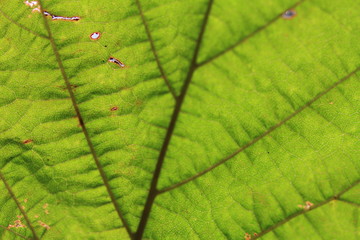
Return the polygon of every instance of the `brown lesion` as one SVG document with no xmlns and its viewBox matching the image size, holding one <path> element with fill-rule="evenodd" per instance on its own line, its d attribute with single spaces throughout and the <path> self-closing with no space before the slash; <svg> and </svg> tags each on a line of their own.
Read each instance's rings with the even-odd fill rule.
<svg viewBox="0 0 360 240">
<path fill-rule="evenodd" d="M 24 144 L 28 144 L 33 142 L 33 140 L 31 139 L 25 139 L 27 140 L 23 140 L 22 143 Z"/>
<path fill-rule="evenodd" d="M 312 206 L 313 208 L 314 204 L 309 201 L 307 201 L 306 200 L 305 205 L 298 205 L 299 208 L 303 208 L 305 210 L 310 210 Z"/>
<path fill-rule="evenodd" d="M 116 111 L 120 108 L 117 106 L 115 106 L 111 108 L 110 111 L 114 112 L 112 111 Z"/>
<path fill-rule="evenodd" d="M 245 233 L 244 238 L 246 240 L 251 240 L 252 236 L 248 233 Z"/>
<path fill-rule="evenodd" d="M 40 226 L 41 226 L 47 229 L 48 231 L 51 227 L 49 225 L 39 220 L 38 222 Z"/>
<path fill-rule="evenodd" d="M 14 221 L 14 224 L 9 224 L 7 228 L 7 229 L 16 228 L 26 228 L 27 226 L 22 223 L 21 219 L 18 219 Z"/>
<path fill-rule="evenodd" d="M 139 107 L 143 105 L 143 101 L 141 99 L 137 99 L 135 102 L 135 106 Z"/>
</svg>

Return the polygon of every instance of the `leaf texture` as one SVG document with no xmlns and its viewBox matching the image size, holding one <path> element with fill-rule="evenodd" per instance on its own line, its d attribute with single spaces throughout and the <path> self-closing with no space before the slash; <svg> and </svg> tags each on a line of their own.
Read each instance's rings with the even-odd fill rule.
<svg viewBox="0 0 360 240">
<path fill-rule="evenodd" d="M 110 239 L 130 240 L 199 239 L 359 239 L 360 159 L 360 86 L 359 1 L 347 0 L 253 0 L 126 0 L 122 1 L 82 0 L 75 1 L 41 0 L 33 8 L 21 0 L 0 0 L 0 180 L 0 239 Z M 36 6 L 57 16 L 69 17 L 80 16 L 80 21 L 54 21 L 43 13 L 32 11 Z M 112 56 L 127 65 L 123 69 L 107 60 Z M 297 15 L 287 20 L 283 15 L 288 9 Z M 98 40 L 88 38 L 94 31 L 102 34 Z"/>
</svg>

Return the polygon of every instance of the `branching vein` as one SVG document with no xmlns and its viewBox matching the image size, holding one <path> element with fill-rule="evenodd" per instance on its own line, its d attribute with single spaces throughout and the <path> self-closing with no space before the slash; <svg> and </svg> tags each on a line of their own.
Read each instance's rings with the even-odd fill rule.
<svg viewBox="0 0 360 240">
<path fill-rule="evenodd" d="M 9 229 L 6 227 L 2 225 L 0 225 L 0 228 L 6 229 L 5 230 L 10 232 L 24 239 L 30 240 L 30 238 L 28 238 L 25 236 L 10 229 Z"/>
<path fill-rule="evenodd" d="M 198 55 L 207 23 L 210 15 L 212 4 L 213 6 L 213 0 L 209 0 L 208 4 L 196 44 L 190 67 L 189 71 L 181 91 L 181 93 L 176 102 L 175 106 L 169 126 L 161 149 L 153 176 L 149 192 L 144 208 L 137 231 L 135 235 L 135 239 L 138 240 L 142 239 L 142 236 L 144 232 L 152 206 L 157 195 L 158 194 L 157 185 L 161 170 L 171 138 L 183 103 L 189 86 L 193 75 L 196 69 L 196 64 Z"/>
<path fill-rule="evenodd" d="M 19 23 L 14 20 L 4 12 L 0 9 L 0 12 L 4 17 L 17 26 L 27 31 L 36 36 L 43 38 L 48 39 L 48 36 L 43 35 L 33 31 L 30 29 Z"/>
<path fill-rule="evenodd" d="M 360 182 L 360 180 L 358 180 L 348 187 L 342 191 L 335 195 L 329 198 L 324 201 L 314 205 L 308 210 L 303 210 L 295 213 L 289 216 L 281 221 L 270 227 L 266 229 L 259 233 L 258 234 L 256 237 L 252 238 L 252 240 L 261 238 L 261 237 L 270 232 L 283 225 L 293 219 L 297 217 L 307 213 L 322 206 L 323 206 L 332 201 L 337 200 L 344 194 L 353 188 L 357 186 Z"/>
<path fill-rule="evenodd" d="M 48 22 L 44 14 L 42 13 L 43 18 L 45 27 L 48 33 L 50 42 L 58 64 L 60 70 L 63 78 L 66 84 L 67 89 L 70 95 L 71 100 L 81 127 L 84 134 L 92 155 L 105 186 L 109 196 L 120 219 L 128 233 L 131 238 L 132 233 L 130 228 L 122 214 L 119 206 L 117 202 L 114 194 L 109 184 L 109 182 L 102 166 L 99 160 L 96 152 L 84 122 L 74 94 L 69 80 L 66 73 L 59 53 L 54 39 Z M 41 0 L 38 0 L 42 10 L 43 11 Z"/>
<path fill-rule="evenodd" d="M 237 42 L 226 49 L 222 51 L 210 58 L 200 63 L 198 63 L 198 67 L 200 67 L 209 63 L 220 57 L 229 52 L 243 43 L 259 33 L 266 29 L 274 23 L 280 18 L 281 18 L 283 14 L 286 11 L 283 11 L 274 18 L 268 22 L 264 25 L 260 27 L 250 34 L 245 37 L 241 39 Z M 286 9 L 292 9 L 299 6 L 301 4 L 306 0 L 301 0 L 296 3 L 288 8 Z"/>
<path fill-rule="evenodd" d="M 226 157 L 209 167 L 202 171 L 172 186 L 166 188 L 159 191 L 159 193 L 163 193 L 172 190 L 200 177 L 223 164 L 233 158 L 237 155 L 253 145 L 262 139 L 267 136 L 280 127 L 292 119 L 310 106 L 316 101 L 336 87 L 347 80 L 354 75 L 360 70 L 360 66 L 346 76 L 335 83 L 328 88 L 321 92 L 308 102 L 304 105 L 288 116 L 287 117 L 270 128 L 262 134 L 255 138 Z"/>
<path fill-rule="evenodd" d="M 37 240 L 39 239 L 35 230 L 31 223 L 31 222 L 26 213 L 22 207 L 20 203 L 16 197 L 10 186 L 6 180 L 4 176 L 0 170 L 0 177 L 4 184 L 6 188 L 12 199 L 13 199 L 21 213 L 24 217 L 25 221 L 26 221 L 28 226 L 32 233 L 34 239 Z"/>
<path fill-rule="evenodd" d="M 175 100 L 177 99 L 177 97 L 175 91 L 171 85 L 160 62 L 155 46 L 154 41 L 152 37 L 152 35 L 146 20 L 145 17 L 140 1 L 141 0 L 135 0 L 141 16 L 143 24 L 145 28 L 149 41 L 150 42 L 152 51 L 156 61 L 157 65 L 162 77 L 164 80 L 170 92 Z"/>
</svg>

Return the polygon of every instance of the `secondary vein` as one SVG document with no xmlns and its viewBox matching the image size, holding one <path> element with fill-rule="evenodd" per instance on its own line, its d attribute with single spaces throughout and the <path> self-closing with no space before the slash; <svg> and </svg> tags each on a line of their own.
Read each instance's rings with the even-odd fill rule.
<svg viewBox="0 0 360 240">
<path fill-rule="evenodd" d="M 98 170 L 105 186 L 109 196 L 119 217 L 130 237 L 132 237 L 132 233 L 130 228 L 121 212 L 120 208 L 117 202 L 114 194 L 110 186 L 106 175 L 97 155 L 87 129 L 85 125 L 79 108 L 69 80 L 66 73 L 59 53 L 48 22 L 45 16 L 42 11 L 42 14 L 45 27 L 48 33 L 50 42 L 58 64 L 60 70 L 68 91 L 70 95 L 71 101 L 79 121 L 86 140 Z M 42 10 L 43 11 L 41 0 L 38 0 Z"/>
<path fill-rule="evenodd" d="M 285 10 L 279 14 L 264 25 L 260 27 L 254 31 L 252 33 L 241 39 L 229 47 L 215 55 L 204 61 L 200 63 L 198 63 L 198 67 L 208 64 L 218 58 L 229 52 L 243 43 L 251 38 L 269 27 L 274 23 L 280 18 L 281 18 L 283 14 L 286 10 Z M 297 7 L 305 1 L 306 0 L 300 0 L 291 6 L 286 9 L 292 9 Z"/>
<path fill-rule="evenodd" d="M 143 12 L 141 4 L 139 0 L 135 0 L 141 16 L 143 24 L 145 28 L 151 47 L 152 51 L 156 61 L 157 65 L 162 77 L 164 80 L 170 92 L 175 100 L 177 100 L 177 96 L 167 77 L 163 68 L 161 64 L 155 47 L 154 40 L 153 40 L 151 32 L 145 18 L 144 12 Z"/>
<path fill-rule="evenodd" d="M 169 126 L 161 149 L 153 176 L 149 192 L 144 208 L 137 231 L 135 235 L 135 240 L 139 240 L 142 238 L 150 213 L 152 206 L 157 195 L 158 194 L 157 185 L 162 167 L 167 151 L 171 138 L 173 134 L 178 117 L 193 75 L 196 69 L 197 65 L 196 63 L 205 30 L 211 10 L 213 4 L 213 0 L 209 0 L 207 8 L 205 13 L 204 18 L 199 34 L 196 44 L 189 71 L 181 91 L 181 93 L 176 102 L 175 106 Z"/>
<path fill-rule="evenodd" d="M 237 155 L 253 145 L 286 123 L 306 109 L 316 101 L 336 87 L 347 80 L 352 76 L 356 74 L 360 70 L 360 66 L 343 78 L 336 82 L 332 85 L 323 91 L 318 94 L 311 100 L 281 121 L 271 127 L 266 131 L 229 155 L 211 166 L 196 174 L 169 187 L 159 190 L 159 193 L 164 193 L 179 187 L 183 185 L 204 175 L 214 169 L 220 166 L 231 159 L 232 159 Z"/>
<path fill-rule="evenodd" d="M 14 20 L 4 12 L 0 9 L 0 12 L 4 17 L 17 26 L 31 33 L 36 36 L 46 39 L 48 39 L 48 36 L 43 35 L 33 31 L 30 29 L 19 23 Z"/>
<path fill-rule="evenodd" d="M 31 222 L 26 213 L 22 207 L 20 203 L 16 197 L 10 186 L 6 180 L 4 176 L 0 170 L 0 177 L 2 180 L 5 186 L 8 191 L 8 192 L 12 198 L 15 202 L 22 215 L 23 215 L 25 220 L 31 231 L 34 239 L 37 240 L 41 239 L 38 237 L 36 232 L 34 228 L 31 223 Z"/>
<path fill-rule="evenodd" d="M 288 222 L 293 219 L 301 215 L 305 214 L 322 206 L 332 201 L 337 200 L 344 194 L 353 188 L 357 186 L 360 182 L 360 180 L 358 180 L 356 181 L 348 187 L 344 189 L 344 190 L 320 203 L 316 204 L 313 206 L 308 210 L 303 210 L 295 213 L 282 220 L 270 227 L 266 229 L 259 233 L 257 233 L 259 234 L 255 237 L 251 239 L 254 240 L 260 238 L 266 234 L 272 231 Z"/>
</svg>

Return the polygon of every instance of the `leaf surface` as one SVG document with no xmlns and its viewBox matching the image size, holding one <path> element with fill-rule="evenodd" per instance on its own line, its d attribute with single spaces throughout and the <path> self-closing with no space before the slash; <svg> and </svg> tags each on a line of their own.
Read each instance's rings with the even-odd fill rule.
<svg viewBox="0 0 360 240">
<path fill-rule="evenodd" d="M 359 235 L 360 113 L 360 69 L 359 18 L 360 2 L 351 0 L 338 1 L 312 0 L 225 0 L 171 0 L 77 1 L 43 0 L 39 3 L 42 9 L 57 16 L 80 17 L 80 21 L 52 21 L 50 17 L 34 11 L 22 1 L 0 0 L 0 160 L 0 239 L 160 239 L 250 239 L 291 239 L 357 239 Z M 112 56 L 127 65 L 124 69 L 107 60 Z M 290 9 L 297 15 L 287 20 L 282 14 Z M 96 41 L 88 37 L 96 31 L 102 36 Z"/>
</svg>

